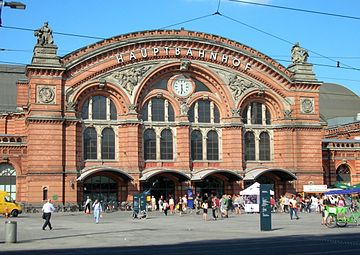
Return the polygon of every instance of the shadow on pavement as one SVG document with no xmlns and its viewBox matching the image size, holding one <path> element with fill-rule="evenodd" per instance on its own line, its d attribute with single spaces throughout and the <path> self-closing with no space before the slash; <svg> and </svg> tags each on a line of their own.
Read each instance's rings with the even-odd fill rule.
<svg viewBox="0 0 360 255">
<path fill-rule="evenodd" d="M 57 255 L 72 254 L 122 254 L 127 255 L 143 254 L 150 255 L 167 254 L 171 255 L 190 254 L 200 254 L 215 255 L 223 254 L 227 255 L 238 254 L 253 254 L 257 255 L 283 254 L 292 255 L 299 254 L 360 254 L 360 233 L 351 234 L 323 235 L 302 235 L 260 238 L 233 239 L 229 240 L 210 240 L 198 241 L 165 245 L 137 246 L 123 247 L 112 247 L 80 248 L 62 249 L 55 249 L 12 251 L 0 252 L 5 254 Z M 109 234 L 114 234 L 114 232 L 109 232 Z M 72 237 L 76 238 L 76 234 Z"/>
</svg>

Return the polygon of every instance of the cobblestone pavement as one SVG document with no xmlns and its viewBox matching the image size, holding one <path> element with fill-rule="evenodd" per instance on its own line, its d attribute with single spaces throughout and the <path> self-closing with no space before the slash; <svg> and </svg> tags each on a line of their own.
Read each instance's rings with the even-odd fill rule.
<svg viewBox="0 0 360 255">
<path fill-rule="evenodd" d="M 237 215 L 231 214 L 229 218 L 215 220 L 203 221 L 201 215 L 192 214 L 180 216 L 176 215 L 165 216 L 157 212 L 149 212 L 149 219 L 137 220 L 131 219 L 130 212 L 115 212 L 113 213 L 104 213 L 99 224 L 95 224 L 93 216 L 82 213 L 54 213 L 51 220 L 54 229 L 43 231 L 41 228 L 43 221 L 40 214 L 24 214 L 10 220 L 17 222 L 17 243 L 5 243 L 5 219 L 1 217 L 0 238 L 0 253 L 16 254 L 95 254 L 105 250 L 107 254 L 135 254 L 139 253 L 154 254 L 166 253 L 168 249 L 170 254 L 223 254 L 226 250 L 228 254 L 238 254 L 238 250 L 250 252 L 252 254 L 273 254 L 277 248 L 281 253 L 292 254 L 336 254 L 341 247 L 341 254 L 360 254 L 360 226 L 353 225 L 343 228 L 330 229 L 320 224 L 320 215 L 315 213 L 308 214 L 304 213 L 299 214 L 300 220 L 290 220 L 289 214 L 277 213 L 272 215 L 272 231 L 260 231 L 259 214 L 247 214 Z"/>
</svg>

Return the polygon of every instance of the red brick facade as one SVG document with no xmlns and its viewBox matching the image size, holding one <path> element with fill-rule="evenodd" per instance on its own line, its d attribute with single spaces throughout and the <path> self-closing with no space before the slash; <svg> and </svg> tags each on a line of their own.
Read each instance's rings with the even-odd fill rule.
<svg viewBox="0 0 360 255">
<path fill-rule="evenodd" d="M 0 115 L 0 132 L 16 140 L 0 146 L 1 163 L 11 165 L 16 171 L 16 196 L 19 201 L 34 203 L 42 202 L 45 187 L 49 197 L 56 198 L 58 202 L 81 202 L 88 191 L 86 181 L 93 177 L 93 193 L 114 192 L 119 201 L 129 200 L 133 193 L 138 193 L 155 183 L 148 183 L 161 177 L 162 183 L 170 186 L 153 188 L 158 194 L 171 194 L 177 197 L 185 192 L 190 186 L 198 192 L 209 191 L 216 187 L 206 186 L 205 182 L 220 182 L 215 191 L 223 193 L 236 193 L 254 181 L 273 183 L 277 197 L 287 191 L 302 191 L 304 183 L 323 184 L 329 174 L 327 155 L 322 149 L 323 127 L 319 120 L 319 88 L 321 83 L 314 79 L 299 80 L 296 74 L 298 67 L 312 68 L 310 64 L 294 64 L 295 69 L 287 69 L 267 56 L 249 47 L 222 37 L 196 32 L 171 30 L 138 32 L 111 38 L 78 50 L 60 59 L 58 64 L 47 64 L 45 55 L 43 62 L 35 61 L 27 67 L 28 82 L 18 83 L 18 107 L 22 107 L 22 113 Z M 86 127 L 93 127 L 99 132 L 107 127 L 115 131 L 115 159 L 105 161 L 98 150 L 96 159 L 84 160 L 84 131 Z M 158 140 L 164 129 L 171 130 L 173 137 L 173 158 L 169 160 L 144 160 L 144 132 L 147 128 L 155 130 Z M 191 160 L 191 135 L 193 130 L 199 130 L 205 134 L 213 129 L 218 137 L 218 160 Z M 101 95 L 114 104 L 116 111 L 116 120 L 106 121 L 87 121 L 82 118 L 82 112 L 89 99 Z M 162 99 L 174 109 L 174 121 L 154 122 L 141 120 L 142 108 L 153 98 Z M 177 96 L 172 89 L 171 79 L 176 75 L 182 75 L 196 82 L 196 91 L 187 97 Z M 200 100 L 210 101 L 211 121 L 205 124 L 189 121 L 189 112 L 187 108 L 198 109 L 196 103 Z M 263 122 L 259 124 L 244 123 L 242 116 L 251 118 L 255 107 L 262 110 L 258 114 Z M 347 152 L 347 162 L 352 169 L 359 169 L 359 160 L 349 160 L 358 157 L 358 152 Z M 104 175 L 110 183 L 101 192 L 96 183 Z M 249 160 L 244 157 L 246 146 L 254 147 L 254 159 Z M 254 145 L 246 145 L 245 132 L 255 134 Z M 352 171 L 354 181 L 359 182 L 360 173 Z M 220 118 L 219 122 L 214 121 L 214 112 L 217 108 Z M 98 133 L 96 140 L 103 142 L 104 136 Z M 254 102 L 248 115 L 243 111 Z M 331 170 L 340 163 L 331 161 Z M 268 113 L 272 123 L 264 123 Z M 235 83 L 233 77 L 241 79 L 242 83 Z M 268 158 L 261 160 L 263 150 Z M 261 137 L 269 137 L 264 144 Z M 211 157 L 204 150 L 203 157 Z M 202 138 L 205 144 L 211 138 Z M 157 146 L 157 153 L 162 153 Z"/>
</svg>

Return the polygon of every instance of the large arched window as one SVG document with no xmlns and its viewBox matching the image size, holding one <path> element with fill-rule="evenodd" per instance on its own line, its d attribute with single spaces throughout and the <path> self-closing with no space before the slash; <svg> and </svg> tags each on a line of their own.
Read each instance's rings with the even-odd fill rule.
<svg viewBox="0 0 360 255">
<path fill-rule="evenodd" d="M 153 98 L 144 104 L 144 105 L 141 111 L 141 118 L 144 122 L 145 121 L 164 122 L 165 121 L 173 122 L 175 118 L 174 117 L 174 112 L 173 108 L 169 102 L 168 100 L 160 98 Z"/>
<path fill-rule="evenodd" d="M 173 159 L 173 139 L 171 130 L 167 129 L 166 129 L 161 132 L 160 143 L 160 159 L 165 160 L 169 160 Z"/>
<path fill-rule="evenodd" d="M 219 123 L 220 121 L 220 115 L 219 110 L 215 103 L 211 101 L 207 100 L 198 100 L 190 107 L 189 112 L 189 120 L 190 122 L 201 123 Z"/>
<path fill-rule="evenodd" d="M 346 164 L 343 164 L 339 166 L 336 171 L 336 178 L 337 182 L 346 183 L 350 183 L 351 181 L 350 169 L 349 168 Z"/>
<path fill-rule="evenodd" d="M 268 109 L 264 104 L 257 102 L 252 102 L 245 107 L 242 113 L 242 122 L 245 124 L 267 125 L 271 125 L 271 117 L 270 113 Z"/>
<path fill-rule="evenodd" d="M 202 160 L 203 158 L 203 144 L 202 142 L 203 138 L 201 132 L 198 130 L 194 130 L 191 134 L 191 156 L 192 160 Z"/>
<path fill-rule="evenodd" d="M 91 127 L 89 127 L 85 129 L 84 134 L 84 158 L 85 160 L 90 159 L 97 159 L 97 134 L 95 128 Z"/>
<path fill-rule="evenodd" d="M 217 132 L 212 130 L 213 131 L 209 131 L 207 135 L 207 160 L 218 160 L 219 158 L 219 147 L 218 136 Z"/>
<path fill-rule="evenodd" d="M 85 120 L 115 120 L 117 119 L 117 115 L 116 108 L 114 104 L 111 99 L 104 96 L 91 96 L 84 104 L 82 110 L 82 118 Z"/>
<path fill-rule="evenodd" d="M 259 160 L 264 160 L 262 161 L 269 160 L 270 160 L 270 138 L 268 133 L 267 132 L 263 132 L 260 134 L 259 149 Z"/>
<path fill-rule="evenodd" d="M 245 160 L 255 160 L 255 137 L 253 132 L 246 132 L 245 135 Z"/>
<path fill-rule="evenodd" d="M 146 129 L 144 133 L 144 159 L 147 160 L 156 160 L 156 134 L 154 130 L 152 129 Z"/>
<path fill-rule="evenodd" d="M 12 165 L 8 164 L 0 164 L 0 189 L 9 193 L 12 199 L 16 200 L 16 172 Z"/>
<path fill-rule="evenodd" d="M 101 149 L 102 159 L 115 159 L 115 134 L 112 128 L 105 128 L 102 132 L 102 138 Z"/>
</svg>

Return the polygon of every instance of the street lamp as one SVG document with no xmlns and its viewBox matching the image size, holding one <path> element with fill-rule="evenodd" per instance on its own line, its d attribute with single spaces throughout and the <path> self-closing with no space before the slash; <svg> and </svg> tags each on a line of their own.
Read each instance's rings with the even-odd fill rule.
<svg viewBox="0 0 360 255">
<path fill-rule="evenodd" d="M 3 3 L 3 6 L 8 7 L 15 9 L 23 9 L 23 11 L 26 7 L 26 5 L 20 2 L 6 2 L 0 1 L 1 2 Z"/>
<path fill-rule="evenodd" d="M 0 0 L 0 28 L 2 24 L 1 15 L 1 11 L 3 6 L 5 7 L 9 7 L 13 9 L 20 9 L 24 10 L 26 7 L 26 5 L 20 2 L 7 2 Z"/>
</svg>

